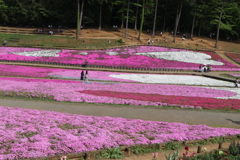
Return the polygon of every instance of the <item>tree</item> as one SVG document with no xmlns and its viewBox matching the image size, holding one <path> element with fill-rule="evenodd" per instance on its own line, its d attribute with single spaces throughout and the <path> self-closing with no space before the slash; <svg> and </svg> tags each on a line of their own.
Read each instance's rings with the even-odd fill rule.
<svg viewBox="0 0 240 160">
<path fill-rule="evenodd" d="M 139 0 L 137 0 L 136 10 L 135 23 L 134 22 L 135 26 L 134 24 L 134 29 L 137 30 L 137 26 L 138 12 L 139 7 L 138 3 L 139 5 Z"/>
<path fill-rule="evenodd" d="M 126 26 L 125 38 L 127 38 L 128 30 L 128 26 L 129 12 L 130 0 L 128 0 L 127 14 L 126 25 Z"/>
<path fill-rule="evenodd" d="M 77 0 L 77 7 L 78 5 L 77 10 L 77 28 L 76 35 L 76 39 L 79 39 L 80 25 L 80 4 L 79 0 Z"/>
<path fill-rule="evenodd" d="M 6 16 L 5 12 L 7 9 L 7 7 L 3 1 L 4 0 L 0 0 L 0 21 L 2 19 L 4 22 L 6 20 Z"/>
<path fill-rule="evenodd" d="M 80 15 L 79 26 L 80 27 L 79 34 L 81 34 L 82 23 L 83 15 L 83 14 L 84 0 L 82 0 L 81 7 Z"/>
<path fill-rule="evenodd" d="M 193 3 L 194 8 L 194 12 L 193 15 L 194 13 L 193 17 L 192 26 L 191 33 L 190 37 L 192 41 L 193 39 L 193 34 L 195 22 L 196 13 L 197 1 L 195 0 Z"/>
<path fill-rule="evenodd" d="M 158 4 L 158 0 L 156 0 L 155 6 L 155 10 L 154 19 L 153 30 L 152 37 L 156 36 L 155 35 L 155 30 L 156 22 L 157 12 L 158 6 L 157 8 Z"/>
<path fill-rule="evenodd" d="M 142 7 L 141 20 L 139 32 L 138 40 L 141 40 L 141 36 L 143 25 L 144 19 L 145 5 L 145 0 L 142 0 Z"/>
<path fill-rule="evenodd" d="M 184 0 L 180 0 L 180 2 L 177 7 L 176 18 L 175 22 L 174 37 L 173 41 L 174 43 L 176 39 L 176 35 L 179 22 L 181 15 L 182 8 Z"/>
</svg>

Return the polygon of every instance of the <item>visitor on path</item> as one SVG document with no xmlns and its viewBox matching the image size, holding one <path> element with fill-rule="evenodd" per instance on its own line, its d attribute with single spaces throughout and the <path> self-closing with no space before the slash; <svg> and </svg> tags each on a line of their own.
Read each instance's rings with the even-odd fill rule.
<svg viewBox="0 0 240 160">
<path fill-rule="evenodd" d="M 164 33 L 160 32 L 160 36 L 164 35 L 162 34 Z"/>
<path fill-rule="evenodd" d="M 208 66 L 204 65 L 203 69 L 206 74 L 207 71 L 207 67 Z"/>
<path fill-rule="evenodd" d="M 186 40 L 184 39 L 186 38 L 182 37 L 182 43 Z"/>
<path fill-rule="evenodd" d="M 152 40 L 151 44 L 152 42 L 152 45 L 154 45 L 154 41 Z"/>
<path fill-rule="evenodd" d="M 82 71 L 81 74 L 80 80 L 84 80 L 84 71 Z"/>
<path fill-rule="evenodd" d="M 148 44 L 149 46 L 151 42 L 151 41 L 149 38 L 147 42 Z"/>
<path fill-rule="evenodd" d="M 6 46 L 7 45 L 7 41 L 5 40 L 4 39 L 3 46 Z"/>
<path fill-rule="evenodd" d="M 237 77 L 235 81 L 234 82 L 234 86 L 235 84 L 234 88 L 238 88 L 238 85 L 239 81 Z"/>
<path fill-rule="evenodd" d="M 88 72 L 87 70 L 84 77 L 84 81 L 88 81 Z"/>
<path fill-rule="evenodd" d="M 211 65 L 207 65 L 207 72 L 210 72 L 212 68 L 212 66 Z"/>
</svg>

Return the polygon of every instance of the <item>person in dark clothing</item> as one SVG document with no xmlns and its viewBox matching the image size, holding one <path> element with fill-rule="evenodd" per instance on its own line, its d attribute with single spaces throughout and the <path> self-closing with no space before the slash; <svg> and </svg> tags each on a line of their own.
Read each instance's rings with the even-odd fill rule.
<svg viewBox="0 0 240 160">
<path fill-rule="evenodd" d="M 84 71 L 82 71 L 81 74 L 80 80 L 84 80 Z"/>
</svg>

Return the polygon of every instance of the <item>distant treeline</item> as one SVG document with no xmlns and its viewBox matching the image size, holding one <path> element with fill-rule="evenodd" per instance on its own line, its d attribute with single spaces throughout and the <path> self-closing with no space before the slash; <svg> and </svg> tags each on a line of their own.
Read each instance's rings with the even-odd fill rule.
<svg viewBox="0 0 240 160">
<path fill-rule="evenodd" d="M 226 40 L 232 40 L 239 39 L 240 23 L 240 0 L 0 0 L 0 25 L 23 27 L 46 27 L 51 24 L 54 27 L 60 27 L 77 28 L 77 21 L 81 16 L 77 14 L 82 12 L 82 18 L 80 23 L 83 28 L 97 28 L 101 29 L 110 28 L 124 28 L 126 27 L 139 30 L 147 30 L 151 33 L 155 34 L 155 31 L 165 31 L 182 34 L 184 33 L 190 36 L 196 35 L 201 36 L 208 36 L 214 38 L 220 38 Z M 219 28 L 219 35 L 217 34 Z"/>
</svg>

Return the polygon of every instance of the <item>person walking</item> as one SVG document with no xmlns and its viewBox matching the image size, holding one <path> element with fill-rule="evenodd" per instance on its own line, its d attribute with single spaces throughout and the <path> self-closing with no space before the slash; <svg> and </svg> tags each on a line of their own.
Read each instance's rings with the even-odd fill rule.
<svg viewBox="0 0 240 160">
<path fill-rule="evenodd" d="M 80 80 L 84 80 L 84 71 L 82 71 L 81 74 Z"/>
<path fill-rule="evenodd" d="M 235 81 L 234 82 L 234 86 L 235 84 L 234 88 L 238 88 L 238 85 L 239 81 L 237 77 Z"/>
<path fill-rule="evenodd" d="M 88 81 L 88 71 L 85 72 L 84 81 Z"/>
</svg>

